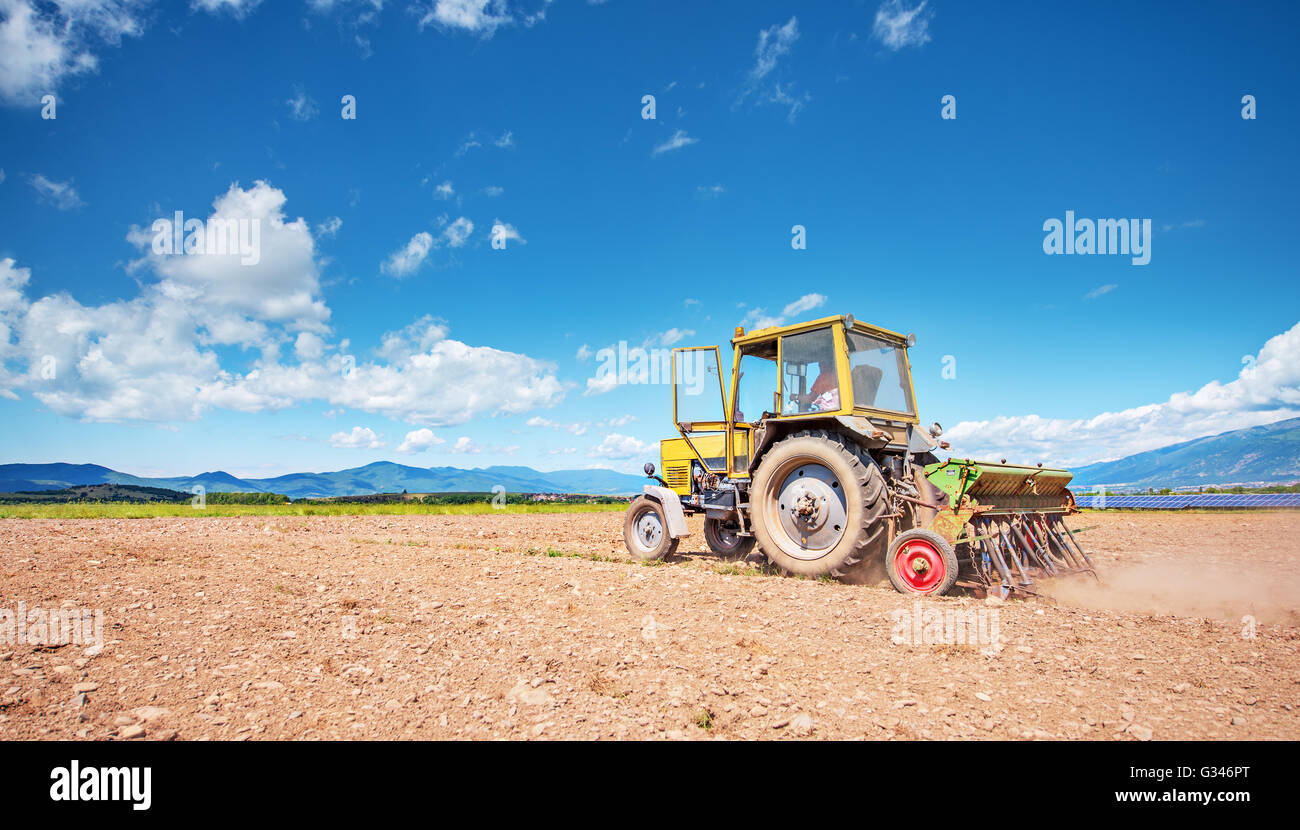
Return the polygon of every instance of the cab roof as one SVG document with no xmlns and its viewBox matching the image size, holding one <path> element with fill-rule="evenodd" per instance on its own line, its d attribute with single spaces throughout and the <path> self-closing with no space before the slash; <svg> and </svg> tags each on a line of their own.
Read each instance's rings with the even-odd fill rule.
<svg viewBox="0 0 1300 830">
<path fill-rule="evenodd" d="M 835 315 L 809 321 L 783 326 L 774 326 L 747 332 L 731 340 L 733 347 L 768 341 L 787 334 L 791 334 L 823 327 L 837 322 L 846 324 L 852 319 L 852 324 L 849 330 L 875 336 L 887 340 L 896 341 L 898 345 L 907 346 L 907 335 L 863 322 L 850 315 Z"/>
</svg>

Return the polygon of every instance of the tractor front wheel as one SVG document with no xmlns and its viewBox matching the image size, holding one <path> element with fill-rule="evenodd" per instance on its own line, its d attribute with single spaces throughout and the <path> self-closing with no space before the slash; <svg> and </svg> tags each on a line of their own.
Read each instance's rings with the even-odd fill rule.
<svg viewBox="0 0 1300 830">
<path fill-rule="evenodd" d="M 943 595 L 949 591 L 957 579 L 959 564 L 953 549 L 942 536 L 930 530 L 912 529 L 899 534 L 888 548 L 885 564 L 889 580 L 896 590 L 904 594 L 927 595 Z"/>
<path fill-rule="evenodd" d="M 752 529 L 760 547 L 773 563 L 787 572 L 800 575 L 846 577 L 850 568 L 883 547 L 887 496 L 882 472 L 873 460 L 846 437 L 828 430 L 798 432 L 776 443 L 764 456 L 756 471 L 750 493 Z"/>
<path fill-rule="evenodd" d="M 643 561 L 658 560 L 670 556 L 676 551 L 679 539 L 670 538 L 666 514 L 663 506 L 655 500 L 642 495 L 632 500 L 625 518 L 624 531 L 625 545 L 633 558 Z"/>
<path fill-rule="evenodd" d="M 755 541 L 752 536 L 739 536 L 739 528 L 731 524 L 725 524 L 720 520 L 710 518 L 704 521 L 704 535 L 709 548 L 715 553 L 721 556 L 730 558 L 746 556 L 754 547 Z"/>
</svg>

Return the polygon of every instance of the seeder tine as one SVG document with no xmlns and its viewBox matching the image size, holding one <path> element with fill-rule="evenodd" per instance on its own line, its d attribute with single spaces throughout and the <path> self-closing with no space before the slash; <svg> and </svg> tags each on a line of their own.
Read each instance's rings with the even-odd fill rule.
<svg viewBox="0 0 1300 830">
<path fill-rule="evenodd" d="M 1056 521 L 1060 528 L 1064 530 L 1065 535 L 1078 553 L 1087 564 L 1090 569 L 1094 567 L 1091 559 L 1079 544 L 1074 534 L 1059 516 Z"/>
<path fill-rule="evenodd" d="M 1073 533 L 1060 517 L 1053 517 L 1050 527 L 1061 548 L 1069 553 L 1076 563 L 1076 571 L 1090 573 L 1099 582 L 1099 577 L 1091 560 L 1078 543 Z"/>
<path fill-rule="evenodd" d="M 1015 546 L 1010 539 L 1006 528 L 1001 524 L 997 524 L 998 535 L 1004 547 L 1004 549 L 1011 563 L 1019 573 L 1021 578 L 1017 584 L 1021 586 L 1027 587 L 1033 584 L 1033 580 L 1029 575 L 1019 557 Z"/>
<path fill-rule="evenodd" d="M 1057 570 L 1052 564 L 1048 552 L 1042 548 L 1034 534 L 1031 523 L 1026 521 L 1013 522 L 1010 529 L 1017 538 L 1026 554 L 1039 566 L 1047 576 L 1056 576 Z M 1018 520 L 1024 518 L 1017 516 Z"/>
<path fill-rule="evenodd" d="M 1032 520 L 1038 534 L 1043 541 L 1046 555 L 1057 563 L 1057 569 L 1066 572 L 1072 572 L 1078 569 L 1078 564 L 1070 551 L 1061 545 L 1060 541 L 1055 535 L 1045 519 L 1041 514 L 1037 514 Z"/>
<path fill-rule="evenodd" d="M 993 522 L 987 520 L 980 529 L 981 535 L 987 536 L 981 543 L 985 545 L 1000 576 L 1004 587 L 1009 588 L 1015 585 L 1010 569 L 1006 562 L 996 537 L 991 531 Z"/>
</svg>

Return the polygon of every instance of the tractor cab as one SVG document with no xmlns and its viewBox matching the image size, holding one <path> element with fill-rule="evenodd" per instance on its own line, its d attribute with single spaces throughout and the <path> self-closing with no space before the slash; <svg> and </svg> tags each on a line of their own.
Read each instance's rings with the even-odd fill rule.
<svg viewBox="0 0 1300 830">
<path fill-rule="evenodd" d="M 754 458 L 774 439 L 805 422 L 831 418 L 850 418 L 866 427 L 895 428 L 889 438 L 904 441 L 906 429 L 917 421 L 907 349 L 913 338 L 857 321 L 850 314 L 788 326 L 767 328 L 747 333 L 738 327 L 732 340 L 732 368 L 729 379 L 723 376 L 718 346 L 673 349 L 674 421 L 682 438 L 661 442 L 662 468 L 671 487 L 685 496 L 700 472 L 713 476 L 746 478 Z"/>
</svg>

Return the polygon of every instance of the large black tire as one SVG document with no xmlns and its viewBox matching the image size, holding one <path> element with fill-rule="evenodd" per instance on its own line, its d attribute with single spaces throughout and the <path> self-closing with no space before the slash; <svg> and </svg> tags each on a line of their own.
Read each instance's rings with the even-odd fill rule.
<svg viewBox="0 0 1300 830">
<path fill-rule="evenodd" d="M 883 474 L 873 460 L 846 436 L 823 430 L 798 432 L 776 443 L 761 459 L 750 490 L 750 513 L 752 528 L 761 549 L 773 563 L 788 573 L 809 576 L 833 576 L 843 580 L 857 564 L 882 550 L 886 532 L 887 495 Z"/>
<path fill-rule="evenodd" d="M 946 594 L 952 587 L 958 577 L 959 563 L 954 550 L 943 537 L 931 530 L 911 529 L 898 535 L 890 545 L 885 558 L 885 568 L 891 583 L 897 591 L 903 594 L 936 596 Z"/>
<path fill-rule="evenodd" d="M 669 537 L 666 513 L 661 503 L 644 495 L 636 497 L 631 503 L 625 518 L 624 529 L 625 544 L 631 556 L 639 561 L 648 561 L 661 559 L 671 556 L 677 549 L 679 540 Z"/>
<path fill-rule="evenodd" d="M 749 554 L 755 544 L 755 539 L 751 536 L 741 536 L 736 532 L 738 528 L 729 527 L 719 520 L 707 518 L 704 524 L 704 535 L 709 548 L 718 555 L 730 558 L 735 557 L 743 557 Z"/>
</svg>

